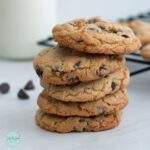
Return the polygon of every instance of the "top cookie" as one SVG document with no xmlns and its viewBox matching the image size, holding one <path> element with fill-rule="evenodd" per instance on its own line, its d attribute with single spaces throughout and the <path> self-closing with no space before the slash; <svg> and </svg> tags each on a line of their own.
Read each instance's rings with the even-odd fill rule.
<svg viewBox="0 0 150 150">
<path fill-rule="evenodd" d="M 131 53 L 139 48 L 140 48 L 141 44 L 139 39 L 134 35 L 133 31 L 129 28 L 116 23 L 112 23 L 107 21 L 105 21 L 98 17 L 94 17 L 96 18 L 84 19 L 78 19 L 62 24 L 56 25 L 53 29 L 53 35 L 55 40 L 61 45 L 80 51 L 89 53 L 93 53 L 114 54 L 120 54 Z"/>
<path fill-rule="evenodd" d="M 132 21 L 131 21 L 123 23 L 124 24 L 127 26 L 129 26 L 135 33 L 140 40 L 141 40 L 142 44 L 142 45 L 146 45 L 146 44 L 150 43 L 150 23 L 148 23 L 138 20 L 134 20 Z"/>
</svg>

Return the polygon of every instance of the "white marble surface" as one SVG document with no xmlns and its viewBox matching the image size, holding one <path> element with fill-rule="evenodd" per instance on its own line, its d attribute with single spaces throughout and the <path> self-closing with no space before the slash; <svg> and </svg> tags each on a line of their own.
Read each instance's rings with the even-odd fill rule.
<svg viewBox="0 0 150 150">
<path fill-rule="evenodd" d="M 33 71 L 31 62 L 9 62 L 0 60 L 0 83 L 4 81 L 8 81 L 11 85 L 11 91 L 6 95 L 0 95 L 0 150 L 34 150 L 32 149 L 41 150 L 104 150 L 146 150 L 150 149 L 150 72 L 133 77 L 131 81 L 130 85 L 128 89 L 129 97 L 129 104 L 124 113 L 120 126 L 112 130 L 102 132 L 90 133 L 75 133 L 63 134 L 51 133 L 43 130 L 39 128 L 35 125 L 34 118 L 35 112 L 37 108 L 36 101 L 37 96 L 41 89 L 38 82 L 38 79 Z M 28 93 L 32 97 L 28 100 L 24 101 L 18 100 L 16 94 L 19 88 L 20 88 L 30 79 L 32 79 L 36 85 L 36 90 Z M 20 143 L 14 147 L 11 147 L 6 144 L 5 139 L 6 134 L 11 131 L 14 131 L 20 134 Z"/>
</svg>

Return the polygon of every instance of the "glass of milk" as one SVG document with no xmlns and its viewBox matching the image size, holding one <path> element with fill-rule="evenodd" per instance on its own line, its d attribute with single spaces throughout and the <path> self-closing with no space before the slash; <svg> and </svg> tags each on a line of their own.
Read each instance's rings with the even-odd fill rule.
<svg viewBox="0 0 150 150">
<path fill-rule="evenodd" d="M 20 59 L 18 60 L 26 59 L 30 59 L 34 57 L 39 51 L 42 47 L 37 45 L 37 42 L 46 38 L 51 34 L 51 30 L 54 25 L 55 25 L 56 15 L 56 0 L 0 0 L 0 57 L 14 59 Z"/>
</svg>

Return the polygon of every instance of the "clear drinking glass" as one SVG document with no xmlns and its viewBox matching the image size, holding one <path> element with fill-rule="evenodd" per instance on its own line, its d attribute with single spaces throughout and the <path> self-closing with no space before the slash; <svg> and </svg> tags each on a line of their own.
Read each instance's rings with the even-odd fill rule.
<svg viewBox="0 0 150 150">
<path fill-rule="evenodd" d="M 18 60 L 27 59 L 31 59 L 42 47 L 37 45 L 38 40 L 44 39 L 51 34 L 50 33 L 50 32 L 55 23 L 56 15 L 56 0 L 0 0 L 0 57 L 8 58 L 13 59 L 20 59 Z"/>
</svg>

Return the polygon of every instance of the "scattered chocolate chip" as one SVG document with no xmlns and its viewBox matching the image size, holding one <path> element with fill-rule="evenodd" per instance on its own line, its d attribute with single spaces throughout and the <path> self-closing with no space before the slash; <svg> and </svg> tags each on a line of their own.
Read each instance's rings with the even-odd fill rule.
<svg viewBox="0 0 150 150">
<path fill-rule="evenodd" d="M 125 38 L 129 38 L 129 36 L 124 34 L 120 35 Z"/>
<path fill-rule="evenodd" d="M 39 77 L 42 77 L 43 73 L 42 69 L 38 68 L 36 68 L 36 72 Z"/>
<path fill-rule="evenodd" d="M 5 94 L 9 92 L 10 87 L 8 83 L 2 83 L 0 86 L 0 93 Z"/>
<path fill-rule="evenodd" d="M 114 82 L 113 81 L 111 85 L 112 91 L 114 91 L 116 87 L 116 83 Z"/>
<path fill-rule="evenodd" d="M 17 94 L 18 98 L 23 100 L 28 99 L 29 99 L 29 95 L 22 89 L 21 88 Z"/>
<path fill-rule="evenodd" d="M 64 73 L 63 69 L 57 66 L 57 67 L 52 68 L 52 73 L 53 73 L 58 76 L 60 76 L 64 74 Z"/>
<path fill-rule="evenodd" d="M 75 63 L 74 67 L 75 69 L 79 69 L 80 67 L 81 61 L 79 61 Z"/>
<path fill-rule="evenodd" d="M 30 80 L 29 80 L 24 87 L 25 90 L 31 90 L 35 89 L 35 87 L 32 81 Z"/>
</svg>

